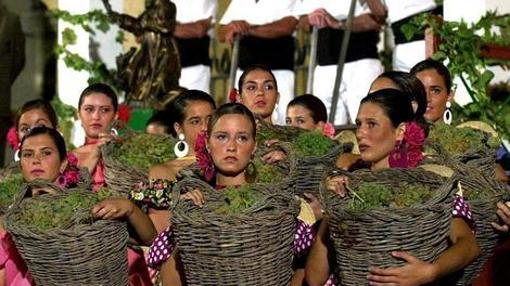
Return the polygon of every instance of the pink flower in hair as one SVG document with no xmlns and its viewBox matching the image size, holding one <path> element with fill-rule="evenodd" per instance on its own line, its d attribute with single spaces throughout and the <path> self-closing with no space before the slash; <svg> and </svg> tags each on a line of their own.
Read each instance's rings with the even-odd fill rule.
<svg viewBox="0 0 510 286">
<path fill-rule="evenodd" d="M 207 150 L 206 146 L 207 136 L 207 132 L 205 131 L 199 134 L 195 142 L 195 154 L 197 161 L 198 166 L 201 170 L 204 177 L 207 181 L 211 181 L 214 176 L 214 167 L 211 156 Z"/>
<path fill-rule="evenodd" d="M 390 153 L 389 158 L 389 163 L 390 167 L 405 168 L 412 168 L 417 167 L 423 158 L 423 146 L 425 139 L 425 132 L 415 121 L 406 123 L 406 129 L 404 135 L 404 140 L 396 145 L 394 150 Z"/>
<path fill-rule="evenodd" d="M 328 122 L 329 123 L 325 123 L 323 127 L 323 135 L 329 138 L 333 138 L 335 135 L 335 130 L 334 125 Z"/>
<path fill-rule="evenodd" d="M 129 122 L 131 110 L 129 106 L 125 104 L 120 104 L 118 110 L 118 119 L 123 122 L 126 123 L 128 123 Z"/>
<path fill-rule="evenodd" d="M 228 99 L 230 103 L 234 103 L 238 102 L 238 93 L 236 89 L 234 88 L 232 88 L 229 92 Z"/>
<path fill-rule="evenodd" d="M 17 131 L 15 127 L 13 126 L 10 128 L 9 129 L 6 138 L 8 143 L 14 151 L 18 150 L 19 148 L 19 143 Z"/>
</svg>

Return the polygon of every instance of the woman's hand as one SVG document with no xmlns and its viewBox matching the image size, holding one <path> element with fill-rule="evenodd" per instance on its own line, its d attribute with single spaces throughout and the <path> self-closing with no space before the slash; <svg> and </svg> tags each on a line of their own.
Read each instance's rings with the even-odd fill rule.
<svg viewBox="0 0 510 286">
<path fill-rule="evenodd" d="M 263 156 L 262 157 L 263 162 L 269 164 L 273 164 L 281 161 L 285 159 L 286 159 L 287 155 L 284 151 L 278 150 L 274 150 L 269 152 Z M 276 139 L 272 139 L 265 142 L 265 145 L 268 147 L 274 146 L 274 145 L 279 143 L 279 140 Z"/>
<path fill-rule="evenodd" d="M 183 200 L 189 200 L 193 201 L 194 204 L 201 208 L 202 208 L 205 202 L 205 200 L 202 192 L 198 189 L 193 189 L 181 195 L 180 194 L 180 199 Z"/>
<path fill-rule="evenodd" d="M 339 195 L 339 196 L 343 198 L 347 193 L 347 188 L 349 181 L 348 177 L 343 175 L 338 176 L 328 177 L 326 180 L 326 190 L 330 191 Z"/>
<path fill-rule="evenodd" d="M 129 199 L 123 198 L 110 198 L 102 201 L 97 204 L 92 208 L 91 212 L 94 218 L 109 220 L 118 219 L 124 219 L 129 218 L 133 211 L 134 205 Z"/>
<path fill-rule="evenodd" d="M 369 269 L 370 273 L 368 276 L 369 285 L 380 286 L 416 286 L 429 283 L 435 280 L 435 267 L 433 264 L 425 262 L 405 252 L 397 251 L 392 252 L 392 256 L 399 259 L 404 260 L 407 264 L 401 267 L 387 268 L 372 267 Z"/>
<path fill-rule="evenodd" d="M 502 224 L 493 222 L 491 224 L 493 228 L 501 232 L 509 233 L 510 221 L 510 201 L 506 202 L 507 203 L 499 202 L 497 204 L 497 212 L 496 212 L 498 216 L 501 220 Z"/>
</svg>

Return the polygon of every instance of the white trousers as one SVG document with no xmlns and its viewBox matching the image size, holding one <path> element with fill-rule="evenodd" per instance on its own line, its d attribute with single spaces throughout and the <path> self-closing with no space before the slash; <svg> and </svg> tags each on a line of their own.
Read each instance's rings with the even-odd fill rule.
<svg viewBox="0 0 510 286">
<path fill-rule="evenodd" d="M 425 39 L 420 41 L 415 41 L 407 43 L 401 44 L 396 45 L 393 51 L 393 68 L 398 71 L 409 72 L 411 68 L 419 62 L 425 59 L 426 56 L 425 51 L 426 48 L 425 43 Z"/>
<path fill-rule="evenodd" d="M 360 102 L 368 93 L 371 83 L 385 70 L 378 59 L 362 59 L 357 61 L 346 63 L 344 67 L 338 102 L 334 122 L 335 125 L 342 125 L 350 123 L 354 123 L 359 108 Z M 328 117 L 331 110 L 332 98 L 337 66 L 335 65 L 330 65 L 326 66 L 316 66 L 314 74 L 313 94 L 321 99 L 325 105 L 328 112 Z"/>
<path fill-rule="evenodd" d="M 272 115 L 273 123 L 279 125 L 285 125 L 286 110 L 289 102 L 294 98 L 295 78 L 294 72 L 289 70 L 272 70 L 277 82 L 278 90 L 280 96 L 274 111 Z M 238 88 L 237 84 L 242 73 L 242 72 L 239 68 L 236 75 L 236 88 Z"/>
<path fill-rule="evenodd" d="M 197 65 L 193 66 L 187 67 L 181 69 L 181 76 L 179 80 L 179 85 L 188 89 L 195 89 L 203 91 L 210 94 L 210 89 L 211 71 L 209 66 L 203 65 Z"/>
</svg>

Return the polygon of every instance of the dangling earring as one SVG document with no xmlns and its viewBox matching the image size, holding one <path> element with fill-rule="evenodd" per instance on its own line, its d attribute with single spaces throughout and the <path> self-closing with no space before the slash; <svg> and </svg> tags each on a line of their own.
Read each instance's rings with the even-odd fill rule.
<svg viewBox="0 0 510 286">
<path fill-rule="evenodd" d="M 447 101 L 446 104 L 446 109 L 443 115 L 443 120 L 447 125 L 451 125 L 453 117 L 451 109 L 451 102 Z"/>
<path fill-rule="evenodd" d="M 271 115 L 271 120 L 274 124 L 277 123 L 277 122 L 279 118 L 278 109 L 279 105 L 277 102 L 274 107 L 273 111 Z"/>
<path fill-rule="evenodd" d="M 14 161 L 17 162 L 20 160 L 20 148 L 18 143 L 18 147 L 14 154 Z"/>
<path fill-rule="evenodd" d="M 254 183 L 257 177 L 257 170 L 255 164 L 254 165 L 253 161 L 250 161 L 247 166 L 245 172 L 245 177 L 247 182 L 250 183 Z"/>
<path fill-rule="evenodd" d="M 178 136 L 179 141 L 175 144 L 174 148 L 174 152 L 177 157 L 180 158 L 184 157 L 188 154 L 189 150 L 189 146 L 184 139 L 185 139 L 183 132 L 182 134 L 181 132 Z"/>
</svg>

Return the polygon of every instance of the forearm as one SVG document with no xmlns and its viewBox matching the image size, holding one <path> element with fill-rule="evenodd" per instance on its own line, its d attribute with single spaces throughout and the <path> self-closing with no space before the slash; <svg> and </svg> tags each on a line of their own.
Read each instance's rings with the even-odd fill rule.
<svg viewBox="0 0 510 286">
<path fill-rule="evenodd" d="M 382 0 L 367 0 L 367 5 L 368 5 L 372 15 L 381 21 L 383 21 L 384 22 L 387 16 L 387 10 Z"/>
<path fill-rule="evenodd" d="M 352 32 L 361 32 L 374 31 L 378 31 L 381 29 L 382 25 L 374 16 L 373 14 L 363 14 L 354 18 L 353 19 L 352 28 Z"/>
<path fill-rule="evenodd" d="M 272 39 L 292 35 L 298 22 L 298 21 L 295 17 L 289 16 L 282 19 L 268 24 L 256 26 L 252 26 L 249 31 L 249 34 L 256 37 L 268 39 Z"/>
<path fill-rule="evenodd" d="M 157 234 L 156 230 L 152 222 L 148 216 L 140 210 L 137 206 L 132 203 L 132 211 L 128 218 L 128 223 L 133 227 L 136 232 L 141 243 L 148 246 L 152 243 Z"/>
<path fill-rule="evenodd" d="M 200 38 L 205 36 L 210 26 L 205 22 L 203 21 L 209 21 L 207 20 L 203 20 L 191 23 L 177 24 L 175 28 L 174 35 L 175 37 L 183 39 Z"/>
<path fill-rule="evenodd" d="M 312 246 L 309 253 L 306 264 L 305 271 L 305 278 L 307 283 L 311 286 L 320 285 L 324 285 L 328 278 L 330 273 L 328 257 L 328 253 L 327 238 L 328 233 L 327 229 L 328 227 L 327 218 L 324 218 L 321 223 L 320 228 L 315 241 Z"/>
<path fill-rule="evenodd" d="M 78 165 L 78 167 L 87 168 L 88 172 L 89 171 L 92 175 L 99 161 L 100 157 L 100 155 L 92 154 L 90 154 L 84 158 L 80 156 L 76 156 L 79 158 Z"/>
<path fill-rule="evenodd" d="M 449 274 L 457 271 L 463 268 L 476 258 L 480 253 L 480 249 L 475 237 L 471 232 L 471 230 L 462 218 L 454 218 L 452 224 L 452 233 L 451 238 L 452 242 L 452 246 L 445 250 L 433 264 L 435 269 L 435 274 L 434 281 Z"/>
</svg>

